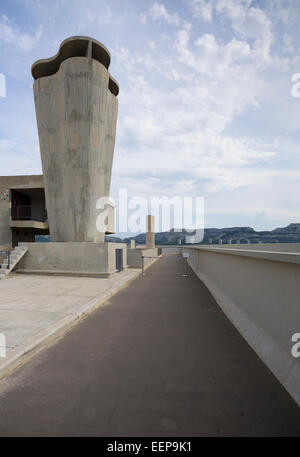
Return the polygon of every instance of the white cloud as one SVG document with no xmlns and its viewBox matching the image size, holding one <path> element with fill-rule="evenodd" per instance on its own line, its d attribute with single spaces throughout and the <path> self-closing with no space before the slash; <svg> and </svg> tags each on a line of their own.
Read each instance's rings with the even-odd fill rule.
<svg viewBox="0 0 300 457">
<path fill-rule="evenodd" d="M 231 136 L 225 131 L 248 109 L 253 107 L 259 111 L 266 100 L 274 100 L 275 91 L 282 87 L 278 75 L 278 71 L 287 72 L 290 60 L 271 53 L 272 33 L 272 24 L 262 10 L 250 7 L 250 2 L 226 2 L 229 7 L 225 12 L 225 2 L 214 2 L 215 15 L 226 14 L 232 25 L 233 37 L 228 41 L 223 41 L 211 32 L 195 36 L 195 28 L 181 28 L 172 35 L 172 48 L 165 49 L 159 54 L 155 53 L 153 71 L 150 75 L 141 65 L 142 57 L 128 51 L 118 56 L 118 66 L 124 68 L 128 79 L 120 97 L 120 111 L 117 151 L 118 157 L 113 175 L 118 182 L 131 188 L 138 194 L 150 192 L 153 179 L 158 179 L 160 191 L 171 196 L 180 191 L 209 196 L 218 195 L 222 202 L 222 196 L 247 188 L 243 209 L 248 207 L 249 195 L 255 195 L 255 180 L 258 172 L 262 177 L 269 162 L 275 163 L 284 145 L 275 138 L 269 141 L 260 138 L 237 135 Z M 139 179 L 134 179 L 131 169 L 133 162 Z M 259 210 L 267 212 L 263 203 Z M 273 79 L 270 85 L 270 74 Z M 125 143 L 130 138 L 130 144 Z"/>
<path fill-rule="evenodd" d="M 1 138 L 0 141 L 0 176 L 11 175 L 36 174 L 41 174 L 41 163 L 38 145 L 36 144 L 29 145 L 5 138 Z"/>
<path fill-rule="evenodd" d="M 284 34 L 283 37 L 283 52 L 292 54 L 294 51 L 293 41 L 292 37 L 288 34 Z"/>
<path fill-rule="evenodd" d="M 300 101 L 291 97 L 291 73 L 299 72 L 300 52 L 295 50 L 297 35 L 288 28 L 285 19 L 288 14 L 290 26 L 293 16 L 297 33 L 297 14 L 293 14 L 292 3 L 288 0 L 288 12 L 283 12 L 284 2 L 272 0 L 272 7 L 256 6 L 264 3 L 241 0 L 184 0 L 180 3 L 159 1 L 148 3 L 147 10 L 141 15 L 140 2 L 125 1 L 121 13 L 114 2 L 110 2 L 110 10 L 103 9 L 104 2 L 88 0 L 83 4 L 75 0 L 76 7 L 71 11 L 67 2 L 57 1 L 53 11 L 53 2 L 44 0 L 37 6 L 35 0 L 27 0 L 26 5 L 31 4 L 34 16 L 42 25 L 45 36 L 37 57 L 52 55 L 64 36 L 79 33 L 93 36 L 106 44 L 112 53 L 111 71 L 120 84 L 118 128 L 112 182 L 113 188 L 126 186 L 131 194 L 150 195 L 154 193 L 164 195 L 188 194 L 205 195 L 207 202 L 206 211 L 210 214 L 240 214 L 241 220 L 249 214 L 266 221 L 287 220 L 289 211 L 294 218 L 300 205 L 299 174 L 291 172 L 299 163 L 299 135 Z M 39 157 L 27 146 L 23 148 L 21 127 L 17 140 L 13 128 L 3 136 L 14 138 L 0 144 L 0 161 L 1 173 L 39 172 Z M 33 49 L 37 36 L 30 29 L 20 29 L 6 18 L 2 17 L 0 35 L 3 46 L 13 44 L 22 49 Z M 135 28 L 137 17 L 148 26 Z M 18 62 L 12 57 L 10 65 L 17 69 Z M 19 112 L 27 116 L 25 108 L 18 105 Z M 294 143 L 287 145 L 292 133 Z M 11 115 L 11 125 L 15 126 L 15 118 Z M 24 34 L 30 37 L 28 41 L 21 38 Z M 11 102 L 10 114 L 16 109 Z M 23 130 L 29 131 L 29 120 Z M 53 37 L 57 40 L 54 48 Z"/>
<path fill-rule="evenodd" d="M 210 22 L 212 21 L 213 13 L 213 2 L 212 0 L 206 1 L 208 0 L 189 0 L 189 3 L 192 10 L 194 16 L 199 17 L 205 21 L 206 22 Z"/>
<path fill-rule="evenodd" d="M 8 44 L 12 44 L 24 51 L 29 51 L 33 49 L 35 45 L 39 42 L 42 33 L 42 29 L 40 26 L 33 35 L 29 34 L 30 33 L 20 31 L 18 27 L 14 24 L 8 20 L 8 18 L 3 14 L 0 23 L 0 41 Z"/>
<path fill-rule="evenodd" d="M 264 11 L 260 8 L 251 6 L 253 0 L 187 0 L 193 14 L 208 22 L 212 22 L 213 13 L 231 21 L 233 31 L 240 39 L 251 39 L 255 40 L 254 47 L 256 54 L 260 54 L 266 61 L 269 57 L 270 47 L 273 40 L 273 34 L 271 30 L 271 22 Z"/>
<path fill-rule="evenodd" d="M 180 22 L 180 21 L 179 17 L 177 13 L 170 14 L 162 3 L 155 2 L 149 9 L 147 13 L 148 14 L 144 14 L 140 15 L 140 19 L 142 23 L 146 23 L 147 22 L 147 18 L 149 18 L 155 21 L 159 21 L 160 20 L 165 22 L 168 24 L 178 26 Z"/>
</svg>

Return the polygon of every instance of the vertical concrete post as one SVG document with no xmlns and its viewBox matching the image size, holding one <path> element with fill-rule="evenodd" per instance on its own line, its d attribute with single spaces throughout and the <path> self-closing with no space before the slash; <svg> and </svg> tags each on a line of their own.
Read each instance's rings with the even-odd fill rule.
<svg viewBox="0 0 300 457">
<path fill-rule="evenodd" d="M 46 201 L 51 241 L 56 242 L 103 242 L 105 233 L 112 233 L 107 225 L 100 234 L 96 221 L 101 212 L 96 202 L 102 197 L 109 197 L 112 165 L 114 151 L 118 104 L 117 97 L 119 90 L 116 82 L 109 73 L 110 57 L 109 51 L 99 42 L 87 37 L 73 37 L 67 39 L 62 43 L 58 52 L 53 58 L 40 60 L 32 65 L 32 74 L 34 78 L 34 94 L 44 180 Z M 109 221 L 108 226 L 113 225 Z"/>
<path fill-rule="evenodd" d="M 155 248 L 155 217 L 151 215 L 148 215 L 146 221 L 146 225 L 147 229 L 146 234 L 146 247 L 147 249 L 151 249 Z"/>
<path fill-rule="evenodd" d="M 135 240 L 130 240 L 130 249 L 135 249 L 136 245 Z"/>
</svg>

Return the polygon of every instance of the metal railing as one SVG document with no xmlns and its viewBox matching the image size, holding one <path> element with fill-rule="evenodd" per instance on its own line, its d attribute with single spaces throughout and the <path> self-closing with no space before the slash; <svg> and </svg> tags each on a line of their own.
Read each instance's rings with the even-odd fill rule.
<svg viewBox="0 0 300 457">
<path fill-rule="evenodd" d="M 6 260 L 7 258 L 8 263 L 6 267 L 6 269 L 9 269 L 10 267 L 10 258 L 11 252 L 9 251 L 0 251 L 0 258 L 2 263 L 2 260 Z"/>
<path fill-rule="evenodd" d="M 142 262 L 142 271 L 141 275 L 144 276 L 145 276 L 145 268 L 144 259 L 155 259 L 162 258 L 161 255 L 157 256 L 142 256 L 144 255 L 141 256 Z"/>
<path fill-rule="evenodd" d="M 47 220 L 47 213 L 45 209 L 44 208 L 40 208 L 30 205 L 12 205 L 11 212 L 11 218 L 13 221 L 20 220 L 33 220 L 37 221 L 44 222 Z"/>
</svg>

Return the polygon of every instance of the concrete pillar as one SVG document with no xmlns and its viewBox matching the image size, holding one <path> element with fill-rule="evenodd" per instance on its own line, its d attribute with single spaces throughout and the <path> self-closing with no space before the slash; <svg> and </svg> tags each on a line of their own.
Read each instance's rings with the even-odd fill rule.
<svg viewBox="0 0 300 457">
<path fill-rule="evenodd" d="M 151 215 L 148 215 L 146 221 L 146 225 L 147 229 L 146 234 L 146 247 L 147 249 L 151 249 L 155 248 L 155 217 Z"/>
<path fill-rule="evenodd" d="M 136 244 L 135 240 L 130 240 L 130 249 L 135 249 L 136 245 Z"/>
<path fill-rule="evenodd" d="M 106 229 L 100 234 L 95 224 L 101 210 L 96 208 L 97 199 L 109 196 L 116 128 L 118 104 L 117 97 L 119 89 L 117 84 L 108 71 L 110 60 L 110 53 L 99 41 L 86 37 L 73 37 L 67 39 L 62 43 L 58 52 L 53 58 L 40 60 L 32 65 L 32 74 L 34 78 L 34 94 L 44 180 L 46 201 L 51 239 L 54 242 L 104 242 L 104 232 L 113 233 L 111 228 Z M 112 226 L 109 220 L 107 226 Z"/>
</svg>

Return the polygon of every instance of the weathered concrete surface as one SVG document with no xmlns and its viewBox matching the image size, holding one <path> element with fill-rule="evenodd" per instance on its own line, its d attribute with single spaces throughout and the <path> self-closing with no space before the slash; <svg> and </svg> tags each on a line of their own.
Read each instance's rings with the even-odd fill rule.
<svg viewBox="0 0 300 457">
<path fill-rule="evenodd" d="M 10 200 L 5 200 L 7 199 L 0 198 L 0 249 L 10 249 L 12 245 L 12 233 L 10 228 L 11 212 L 11 204 Z M 0 191 L 0 195 L 6 195 L 7 191 L 9 192 L 7 188 L 1 186 Z"/>
<path fill-rule="evenodd" d="M 167 246 L 158 246 L 160 245 L 156 246 L 161 248 L 162 255 L 166 255 L 181 254 L 183 248 L 178 246 L 171 246 L 173 245 Z"/>
<path fill-rule="evenodd" d="M 39 64 L 33 64 L 33 75 L 38 78 L 34 83 L 35 103 L 45 187 L 46 203 L 52 242 L 104 242 L 104 233 L 97 231 L 96 222 L 100 212 L 95 206 L 100 197 L 109 196 L 112 164 L 114 150 L 118 105 L 117 99 L 110 87 L 111 78 L 106 66 L 97 59 L 96 50 L 107 52 L 92 40 L 92 50 L 86 49 L 86 55 L 75 46 L 72 50 L 72 38 L 66 41 L 71 56 L 63 54 L 57 65 L 54 58 L 44 62 L 46 71 L 34 73 Z M 89 45 L 85 38 L 75 37 L 74 43 L 84 44 Z M 109 233 L 113 231 L 110 226 Z"/>
<path fill-rule="evenodd" d="M 4 281 L 0 281 L 0 332 L 6 336 L 6 358 L 0 358 L 0 379 L 17 366 L 21 365 L 41 349 L 71 328 L 81 319 L 93 311 L 121 288 L 139 275 L 141 271 L 132 269 L 119 273 L 108 279 L 80 278 L 71 278 L 47 276 L 16 275 L 10 277 Z"/>
<path fill-rule="evenodd" d="M 2 187 L 12 189 L 24 189 L 43 188 L 44 186 L 43 175 L 16 175 L 14 176 L 0 176 L 0 187 Z"/>
<path fill-rule="evenodd" d="M 74 57 L 83 56 L 95 59 L 103 65 L 107 70 L 110 66 L 111 58 L 109 51 L 101 42 L 93 38 L 85 36 L 74 36 L 66 39 L 62 42 L 56 55 L 52 57 L 36 61 L 32 66 L 32 76 L 36 79 L 43 77 L 49 76 L 58 72 L 61 64 L 64 60 Z M 120 91 L 117 83 L 110 74 L 109 83 L 109 89 L 116 97 Z"/>
<path fill-rule="evenodd" d="M 207 289 L 195 275 L 185 278 L 181 277 L 184 266 L 179 256 L 169 256 L 150 267 L 146 276 L 138 279 L 109 300 L 106 306 L 100 309 L 71 331 L 62 339 L 0 383 L 0 404 L 1 410 L 0 435 L 29 436 L 36 435 L 91 436 L 300 436 L 300 411 L 284 389 L 221 311 Z"/>
<path fill-rule="evenodd" d="M 257 250 L 261 251 L 274 252 L 286 252 L 295 253 L 300 252 L 300 243 L 254 243 L 252 244 L 223 244 L 221 249 L 227 249 L 252 250 L 256 251 Z M 220 246 L 215 244 L 210 244 L 212 245 L 200 246 L 204 248 L 206 247 L 209 248 L 220 248 Z"/>
<path fill-rule="evenodd" d="M 225 313 L 244 337 L 297 402 L 300 407 L 300 358 L 292 357 L 292 335 L 300 331 L 300 306 L 299 302 L 300 288 L 299 278 L 300 274 L 300 253 L 246 249 L 197 247 L 184 249 L 190 253 L 189 262 L 194 271 L 207 286 Z"/>
<path fill-rule="evenodd" d="M 146 220 L 146 248 L 149 249 L 154 249 L 155 247 L 155 217 L 152 215 L 147 215 Z"/>
<path fill-rule="evenodd" d="M 38 229 L 44 231 L 48 231 L 49 227 L 48 222 L 44 222 L 33 220 L 18 220 L 16 221 L 10 221 L 10 224 L 9 224 L 11 228 L 22 229 Z"/>
<path fill-rule="evenodd" d="M 142 268 L 142 256 L 144 256 L 144 266 L 147 266 L 153 263 L 156 259 L 154 259 L 158 256 L 158 252 L 157 248 L 151 249 L 142 249 L 138 247 L 136 248 L 128 249 L 127 252 L 127 256 L 128 266 L 131 268 Z"/>
<path fill-rule="evenodd" d="M 19 247 L 28 247 L 28 252 L 20 262 L 17 271 L 24 273 L 64 274 L 73 275 L 96 276 L 108 276 L 116 272 L 116 249 L 123 249 L 123 266 L 127 269 L 127 245 L 124 243 L 93 243 L 89 242 L 75 243 L 59 243 L 51 242 L 49 243 L 19 243 Z"/>
</svg>

